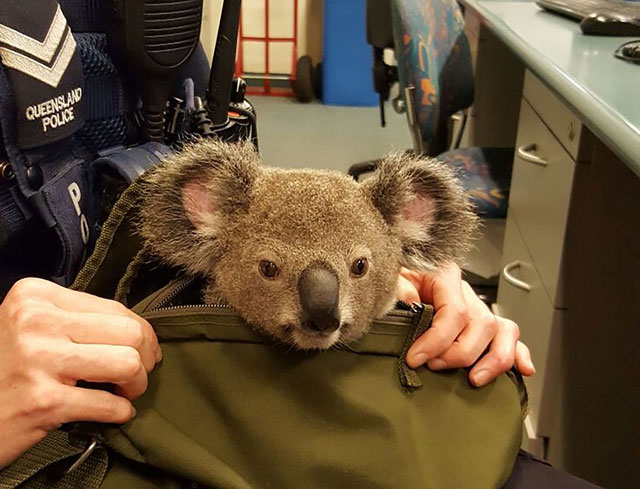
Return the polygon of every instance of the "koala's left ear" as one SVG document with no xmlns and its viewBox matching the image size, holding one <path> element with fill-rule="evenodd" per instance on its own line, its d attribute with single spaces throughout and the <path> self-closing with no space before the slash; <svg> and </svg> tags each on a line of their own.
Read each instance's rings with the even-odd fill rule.
<svg viewBox="0 0 640 489">
<path fill-rule="evenodd" d="M 416 157 L 405 154 L 393 154 L 382 160 L 373 176 L 363 182 L 363 186 L 374 207 L 380 212 L 387 223 L 391 232 L 400 240 L 403 249 L 402 264 L 414 270 L 432 270 L 450 261 L 460 261 L 469 248 L 472 236 L 477 227 L 477 218 L 472 211 L 463 190 L 452 171 L 444 164 L 433 159 Z"/>
<path fill-rule="evenodd" d="M 220 255 L 223 246 L 220 237 L 249 205 L 252 187 L 259 173 L 259 156 L 254 146 L 249 142 L 228 144 L 210 139 L 204 139 L 186 146 L 181 152 L 171 157 L 144 176 L 141 182 L 143 195 L 138 229 L 148 250 L 170 264 L 182 267 L 196 274 L 205 274 L 210 271 L 211 263 Z"/>
</svg>

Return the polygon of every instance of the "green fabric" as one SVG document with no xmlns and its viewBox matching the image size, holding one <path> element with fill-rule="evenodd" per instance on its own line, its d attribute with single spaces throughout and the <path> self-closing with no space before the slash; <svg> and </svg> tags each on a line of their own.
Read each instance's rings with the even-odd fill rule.
<svg viewBox="0 0 640 489">
<path fill-rule="evenodd" d="M 350 347 L 311 353 L 297 352 L 258 334 L 229 309 L 196 304 L 164 309 L 160 306 L 188 304 L 197 295 L 198 281 L 180 280 L 158 288 L 134 309 L 151 322 L 162 344 L 164 359 L 150 374 L 148 391 L 134 402 L 138 415 L 124 426 L 98 425 L 96 435 L 109 452 L 109 467 L 101 489 L 185 488 L 194 483 L 213 488 L 424 488 L 499 488 L 510 474 L 520 442 L 524 390 L 519 375 L 503 375 L 481 390 L 469 386 L 466 370 L 435 373 L 425 368 L 409 370 L 403 360 L 408 345 L 430 322 L 432 310 L 427 306 L 419 317 L 408 311 L 398 311 L 373 325 L 370 332 Z M 136 238 L 131 233 L 138 193 L 135 183 L 116 205 L 92 256 L 73 287 L 108 297 L 118 296 L 126 303 L 130 296 L 137 296 L 149 281 Z"/>
<path fill-rule="evenodd" d="M 103 297 L 114 298 L 120 281 L 126 271 L 128 266 L 140 249 L 140 242 L 135 230 L 136 205 L 140 197 L 139 186 L 135 183 L 126 189 L 114 206 L 108 218 L 103 225 L 102 231 L 92 254 L 78 274 L 71 288 L 75 290 L 79 290 Z"/>
<path fill-rule="evenodd" d="M 418 317 L 418 321 L 411 334 L 406 335 L 405 343 L 401 354 L 398 359 L 398 369 L 401 385 L 410 391 L 423 386 L 417 373 L 406 364 L 406 357 L 408 352 L 414 341 L 426 331 L 430 325 L 433 317 L 433 307 L 426 307 Z"/>
<path fill-rule="evenodd" d="M 375 324 L 363 339 L 349 348 L 312 353 L 296 352 L 256 333 L 229 309 L 198 306 L 150 311 L 163 298 L 160 292 L 139 310 L 153 325 L 163 346 L 164 360 L 151 374 L 148 392 L 134 403 L 138 411 L 136 418 L 122 427 L 105 429 L 103 433 L 112 449 L 124 456 L 145 465 L 127 467 L 127 477 L 147 478 L 150 473 L 148 466 L 159 467 L 171 475 L 164 481 L 194 481 L 207 487 L 234 488 L 352 488 L 356 487 L 499 488 L 509 476 L 521 439 L 520 385 L 512 375 L 504 375 L 483 389 L 471 388 L 464 370 L 436 374 L 424 368 L 413 371 L 422 386 L 407 393 L 398 375 L 398 360 L 403 354 L 407 338 L 413 338 L 418 325 L 413 314 L 400 311 Z M 108 489 L 121 486 L 118 464 L 114 466 L 102 487 Z"/>
</svg>

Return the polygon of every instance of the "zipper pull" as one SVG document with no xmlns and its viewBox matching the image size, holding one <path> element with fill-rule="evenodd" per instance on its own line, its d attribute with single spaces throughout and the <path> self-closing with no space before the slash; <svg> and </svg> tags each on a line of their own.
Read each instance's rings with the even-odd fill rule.
<svg viewBox="0 0 640 489">
<path fill-rule="evenodd" d="M 402 300 L 398 300 L 397 302 L 396 300 L 395 308 L 399 310 L 406 311 L 410 311 L 414 312 L 412 305 Z"/>
<path fill-rule="evenodd" d="M 410 309 L 413 313 L 417 314 L 421 314 L 424 310 L 425 309 L 425 305 L 419 302 L 413 302 L 410 307 Z"/>
</svg>

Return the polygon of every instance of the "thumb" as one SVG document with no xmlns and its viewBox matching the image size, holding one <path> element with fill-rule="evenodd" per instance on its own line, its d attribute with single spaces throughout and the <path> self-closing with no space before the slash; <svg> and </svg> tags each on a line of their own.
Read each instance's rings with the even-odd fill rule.
<svg viewBox="0 0 640 489">
<path fill-rule="evenodd" d="M 413 283 L 401 275 L 399 275 L 396 290 L 396 298 L 409 304 L 416 302 L 420 302 L 420 297 L 418 291 Z"/>
</svg>

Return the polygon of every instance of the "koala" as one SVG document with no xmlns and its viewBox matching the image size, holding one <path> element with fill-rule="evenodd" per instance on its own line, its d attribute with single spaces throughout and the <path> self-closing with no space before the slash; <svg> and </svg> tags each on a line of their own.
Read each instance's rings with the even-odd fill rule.
<svg viewBox="0 0 640 489">
<path fill-rule="evenodd" d="M 361 183 L 339 172 L 306 169 L 290 170 L 261 165 L 259 156 L 251 143 L 228 144 L 208 139 L 191 143 L 144 177 L 139 231 L 147 250 L 162 261 L 206 278 L 205 303 L 223 301 L 258 330 L 299 349 L 327 349 L 334 345 L 350 343 L 365 334 L 373 320 L 393 309 L 398 274 L 401 266 L 417 270 L 433 271 L 448 261 L 457 261 L 467 251 L 477 220 L 457 180 L 446 166 L 432 159 L 394 153 L 382 160 L 373 175 Z"/>
</svg>

